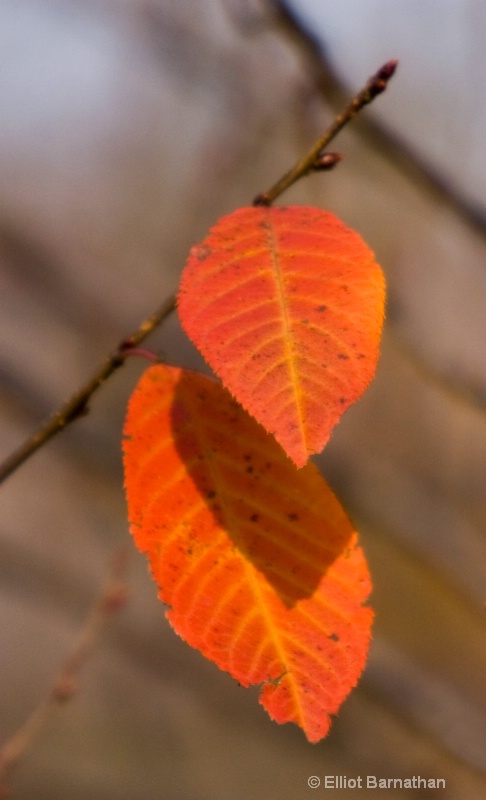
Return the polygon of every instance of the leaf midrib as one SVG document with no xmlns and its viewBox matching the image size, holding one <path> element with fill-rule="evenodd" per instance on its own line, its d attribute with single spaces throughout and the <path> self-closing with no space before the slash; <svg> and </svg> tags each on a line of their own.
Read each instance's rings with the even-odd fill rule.
<svg viewBox="0 0 486 800">
<path fill-rule="evenodd" d="M 302 402 L 303 392 L 296 368 L 292 329 L 292 324 L 289 312 L 286 291 L 278 254 L 277 242 L 272 224 L 268 218 L 262 227 L 266 233 L 268 241 L 268 246 L 271 256 L 276 289 L 276 298 L 281 314 L 286 365 L 289 371 L 290 382 L 294 397 L 300 433 L 304 451 L 307 453 L 307 445 L 304 424 L 303 404 Z"/>
</svg>

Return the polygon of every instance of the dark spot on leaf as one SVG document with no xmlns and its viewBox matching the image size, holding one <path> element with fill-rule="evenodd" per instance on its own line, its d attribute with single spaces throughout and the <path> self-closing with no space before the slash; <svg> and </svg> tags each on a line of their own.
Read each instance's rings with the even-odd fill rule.
<svg viewBox="0 0 486 800">
<path fill-rule="evenodd" d="M 269 683 L 278 686 L 287 673 L 287 670 L 286 670 L 274 678 L 269 677 L 265 682 L 265 683 Z"/>
<path fill-rule="evenodd" d="M 333 633 L 329 635 L 328 638 L 333 641 L 336 642 L 340 641 L 340 637 L 337 634 Z"/>
<path fill-rule="evenodd" d="M 299 519 L 299 515 L 297 513 L 293 512 L 292 512 L 288 514 L 287 517 L 290 521 L 296 521 Z"/>
<path fill-rule="evenodd" d="M 249 466 L 246 468 L 246 472 L 250 474 L 253 473 L 254 469 L 253 466 Z"/>
<path fill-rule="evenodd" d="M 321 305 L 317 307 L 316 308 L 315 310 L 318 312 L 322 312 L 321 313 L 327 310 L 327 306 L 323 305 Z"/>
<path fill-rule="evenodd" d="M 252 459 L 252 454 L 244 454 L 243 457 L 245 461 L 251 461 Z"/>
<path fill-rule="evenodd" d="M 348 360 L 349 358 L 349 356 L 343 353 L 339 353 L 338 356 L 339 359 L 344 360 Z"/>
<path fill-rule="evenodd" d="M 345 404 L 346 402 L 346 398 L 342 397 L 338 399 L 340 404 Z"/>
<path fill-rule="evenodd" d="M 211 499 L 215 497 L 216 495 L 216 491 L 212 490 L 208 491 L 207 491 L 206 495 L 208 499 Z"/>
<path fill-rule="evenodd" d="M 259 514 L 255 513 L 250 516 L 250 520 L 253 522 L 258 522 L 258 521 L 260 518 Z"/>
</svg>

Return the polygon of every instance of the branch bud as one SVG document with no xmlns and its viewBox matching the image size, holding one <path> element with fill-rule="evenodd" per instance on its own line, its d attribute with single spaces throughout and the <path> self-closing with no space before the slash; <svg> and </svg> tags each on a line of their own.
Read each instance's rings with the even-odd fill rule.
<svg viewBox="0 0 486 800">
<path fill-rule="evenodd" d="M 327 171 L 332 169 L 342 160 L 343 156 L 341 153 L 335 152 L 324 152 L 319 153 L 312 167 L 313 171 Z"/>
</svg>

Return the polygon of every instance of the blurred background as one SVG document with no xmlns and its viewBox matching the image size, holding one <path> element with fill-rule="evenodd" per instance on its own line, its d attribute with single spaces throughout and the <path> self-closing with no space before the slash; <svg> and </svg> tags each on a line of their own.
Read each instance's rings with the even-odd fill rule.
<svg viewBox="0 0 486 800">
<path fill-rule="evenodd" d="M 330 123 L 344 97 L 349 97 L 389 58 L 399 58 L 399 69 L 389 88 L 332 146 L 346 156 L 333 173 L 309 176 L 279 202 L 314 204 L 331 210 L 363 235 L 385 270 L 389 289 L 388 313 L 377 379 L 361 401 L 347 412 L 318 463 L 358 527 L 373 577 L 374 637 L 366 673 L 337 716 L 327 739 L 312 747 L 295 726 L 276 726 L 257 703 L 258 691 L 244 690 L 187 646 L 169 629 L 144 560 L 130 544 L 122 482 L 120 439 L 127 398 L 146 364 L 133 358 L 94 396 L 88 413 L 35 455 L 2 486 L 0 494 L 0 745 L 10 737 L 45 696 L 103 584 L 113 554 L 126 544 L 131 550 L 128 605 L 107 627 L 82 671 L 76 696 L 49 720 L 8 781 L 15 800 L 156 800 L 299 800 L 310 795 L 355 798 L 359 790 L 309 789 L 309 775 L 445 778 L 446 790 L 401 790 L 400 797 L 483 799 L 486 795 L 486 160 L 485 51 L 486 6 L 482 0 L 294 0 L 284 5 L 272 0 L 4 0 L 0 4 L 0 457 L 5 457 L 91 375 L 102 359 L 174 290 L 188 250 L 219 216 L 247 203 L 276 180 Z M 147 343 L 174 363 L 197 367 L 202 364 L 173 316 Z"/>
</svg>

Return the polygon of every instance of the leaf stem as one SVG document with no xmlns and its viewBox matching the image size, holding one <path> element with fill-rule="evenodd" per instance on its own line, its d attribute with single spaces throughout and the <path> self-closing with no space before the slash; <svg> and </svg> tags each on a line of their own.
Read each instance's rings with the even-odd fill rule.
<svg viewBox="0 0 486 800">
<path fill-rule="evenodd" d="M 398 62 L 394 60 L 390 60 L 380 68 L 376 74 L 371 77 L 363 88 L 355 96 L 342 113 L 337 116 L 332 124 L 303 157 L 298 160 L 294 166 L 267 191 L 257 196 L 254 201 L 253 205 L 270 205 L 279 196 L 296 182 L 314 169 L 318 168 L 326 147 L 336 136 L 356 115 L 359 111 L 371 102 L 374 98 L 385 90 L 389 81 L 395 72 Z"/>
</svg>

